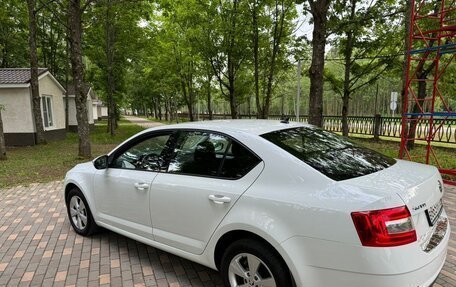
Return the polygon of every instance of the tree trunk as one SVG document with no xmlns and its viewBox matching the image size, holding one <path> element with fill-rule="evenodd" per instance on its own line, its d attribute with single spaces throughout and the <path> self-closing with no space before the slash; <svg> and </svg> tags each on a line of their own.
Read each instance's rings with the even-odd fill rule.
<svg viewBox="0 0 456 287">
<path fill-rule="evenodd" d="M 252 13 L 253 45 L 254 67 L 254 80 L 255 96 L 255 100 L 257 112 L 259 118 L 262 113 L 262 106 L 260 98 L 259 87 L 259 42 L 258 19 L 258 4 L 257 0 L 254 0 L 254 5 Z"/>
<path fill-rule="evenodd" d="M 190 92 L 191 94 L 190 88 L 186 82 L 186 80 L 181 77 L 181 86 L 184 99 L 188 109 L 188 117 L 191 122 L 195 121 L 194 120 L 193 106 L 193 102 L 191 100 Z"/>
<path fill-rule="evenodd" d="M 352 64 L 352 60 L 351 58 L 353 50 L 353 45 L 354 39 L 352 30 L 348 30 L 346 33 L 346 41 L 344 49 L 344 80 L 343 91 L 342 122 L 342 132 L 343 136 L 348 136 L 349 130 L 348 121 L 348 117 L 350 97 L 351 92 L 350 89 L 350 73 Z M 351 0 L 351 9 L 350 20 L 353 20 L 355 16 L 356 2 L 358 0 Z"/>
<path fill-rule="evenodd" d="M 416 74 L 408 76 L 418 78 L 418 102 L 422 106 L 423 112 L 419 107 L 419 105 L 415 102 L 408 104 L 413 104 L 413 113 L 419 113 L 426 112 L 426 108 L 424 99 L 426 98 L 426 88 L 427 84 L 426 81 L 429 75 L 436 65 L 436 61 L 432 61 L 426 69 L 425 66 L 427 61 L 422 59 L 414 70 Z M 407 141 L 406 145 L 408 150 L 412 150 L 414 148 L 417 124 L 418 124 L 418 116 L 414 115 L 409 118 L 409 124 L 405 128 L 404 134 L 406 135 Z M 407 0 L 406 15 L 406 47 L 406 57 L 410 43 L 409 40 L 410 32 L 410 25 L 412 9 L 415 9 L 411 5 L 411 1 Z M 406 80 L 407 59 L 405 59 L 403 77 L 402 104 L 405 104 Z M 434 47 L 435 41 L 436 33 L 433 33 L 428 43 L 429 47 Z M 439 1 L 435 3 L 434 13 L 437 14 L 441 5 Z M 423 58 L 427 58 L 431 57 L 431 51 L 427 51 L 423 54 Z M 404 108 L 402 112 L 408 112 Z M 413 72 L 413 68 L 412 70 L 408 72 Z M 403 157 L 403 154 L 399 155 Z"/>
<path fill-rule="evenodd" d="M 159 100 L 157 101 L 158 111 L 158 117 L 161 122 L 162 119 L 162 112 L 161 101 Z"/>
<path fill-rule="evenodd" d="M 0 105 L 0 160 L 5 160 L 7 159 L 6 152 L 5 141 L 3 127 L 2 115 L 1 114 L 2 107 Z"/>
<path fill-rule="evenodd" d="M 83 11 L 80 0 L 73 0 L 69 2 L 68 12 L 69 22 L 69 27 L 70 55 L 72 67 L 72 73 L 75 93 L 76 115 L 78 126 L 79 148 L 79 156 L 83 158 L 91 158 L 90 129 L 88 121 L 87 102 L 87 96 L 83 90 L 83 80 L 84 70 L 82 58 L 82 18 Z"/>
<path fill-rule="evenodd" d="M 349 94 L 344 93 L 342 103 L 342 132 L 343 136 L 348 136 L 349 131 L 348 118 L 349 99 Z"/>
<path fill-rule="evenodd" d="M 212 75 L 208 74 L 207 91 L 207 106 L 209 118 L 209 120 L 212 120 L 213 118 L 212 105 L 211 100 L 212 102 L 211 87 Z"/>
<path fill-rule="evenodd" d="M 401 105 L 400 110 L 404 113 L 408 113 L 405 109 L 406 105 L 406 99 L 405 95 L 407 87 L 407 72 L 408 52 L 410 45 L 411 19 L 412 9 L 411 5 L 412 1 L 410 0 L 406 0 L 405 3 L 406 9 L 405 7 L 404 24 L 405 28 L 404 41 L 404 56 L 403 63 L 402 78 L 401 101 Z M 408 125 L 406 124 L 403 128 L 402 135 L 407 136 L 408 134 Z M 403 150 L 401 147 L 399 157 L 402 158 L 404 157 Z"/>
<path fill-rule="evenodd" d="M 191 63 L 191 72 L 187 81 L 188 100 L 187 104 L 189 109 L 189 115 L 190 121 L 194 121 L 194 98 L 193 79 L 193 74 L 192 76 L 193 68 L 193 64 Z"/>
<path fill-rule="evenodd" d="M 229 41 L 230 45 L 230 50 L 227 56 L 228 75 L 229 87 L 229 95 L 230 107 L 231 115 L 232 119 L 237 119 L 237 102 L 235 90 L 235 84 L 236 70 L 234 60 L 234 54 L 233 50 L 236 44 L 235 42 L 236 26 L 236 19 L 238 0 L 233 0 L 233 11 L 231 17 L 231 33 Z"/>
<path fill-rule="evenodd" d="M 29 23 L 29 33 L 30 56 L 31 70 L 30 89 L 31 91 L 33 115 L 35 123 L 36 137 L 36 144 L 46 144 L 45 132 L 44 129 L 41 108 L 38 78 L 38 62 L 37 53 L 36 36 L 37 32 L 36 15 L 36 4 L 35 0 L 27 0 L 28 7 Z"/>
<path fill-rule="evenodd" d="M 269 115 L 269 110 L 270 108 L 273 89 L 273 84 L 275 73 L 276 64 L 277 56 L 279 52 L 281 42 L 283 35 L 283 29 L 286 9 L 283 5 L 279 5 L 279 2 L 276 0 L 274 28 L 273 41 L 272 54 L 270 59 L 269 68 L 267 79 L 267 84 L 266 93 L 261 115 L 261 119 L 267 119 Z"/>
<path fill-rule="evenodd" d="M 402 108 L 405 107 L 405 94 L 407 86 L 407 77 L 406 79 L 407 71 L 407 59 L 408 51 L 410 44 L 410 33 L 411 11 L 411 0 L 405 0 L 406 4 L 405 14 L 404 21 L 405 28 L 404 41 L 404 57 L 403 66 L 402 77 L 402 81 L 401 100 Z"/>
<path fill-rule="evenodd" d="M 114 77 L 113 72 L 113 56 L 114 58 L 112 47 L 114 45 L 113 41 L 114 41 L 112 33 L 113 33 L 110 20 L 110 12 L 112 5 L 111 1 L 107 1 L 106 8 L 105 30 L 106 36 L 106 45 L 105 49 L 107 65 L 107 88 L 106 95 L 107 93 L 108 111 L 108 118 L 107 131 L 111 136 L 115 136 L 115 132 L 116 126 L 115 122 L 116 120 L 116 108 L 114 103 L 115 85 Z"/>
<path fill-rule="evenodd" d="M 158 116 L 157 101 L 156 99 L 153 99 L 152 103 L 153 105 L 154 115 L 155 119 L 159 119 Z"/>
<path fill-rule="evenodd" d="M 234 89 L 233 91 L 230 91 L 230 110 L 232 119 L 236 119 L 238 118 L 238 114 L 237 107 L 236 98 L 234 93 Z"/>
<path fill-rule="evenodd" d="M 69 51 L 69 41 L 66 39 L 65 63 L 65 90 L 66 88 L 65 95 L 65 127 L 68 132 L 69 129 L 69 99 L 68 95 L 69 77 Z"/>
<path fill-rule="evenodd" d="M 327 16 L 330 0 L 308 0 L 310 5 L 312 15 L 314 24 L 312 43 L 312 58 L 311 65 L 309 69 L 310 86 L 309 103 L 309 114 L 308 123 L 321 127 L 323 126 L 323 83 L 324 61 L 327 36 L 326 30 Z"/>
<path fill-rule="evenodd" d="M 411 151 L 414 147 L 415 142 L 414 138 L 416 137 L 416 131 L 419 117 L 413 114 L 410 118 L 409 128 L 407 132 L 407 138 L 409 139 L 407 142 L 407 149 Z M 417 97 L 422 107 L 424 112 L 426 112 L 426 108 L 423 101 L 426 97 L 426 91 L 427 85 L 426 80 L 428 75 L 424 73 L 419 76 L 419 80 L 423 80 L 418 82 L 418 97 Z M 418 113 L 422 113 L 418 105 L 416 104 L 415 104 L 412 112 L 416 114 Z"/>
<path fill-rule="evenodd" d="M 348 31 L 347 36 L 347 40 L 345 50 L 346 48 L 345 57 L 344 86 L 342 104 L 342 132 L 344 136 L 348 136 L 349 129 L 348 122 L 349 103 L 350 99 L 350 80 L 351 58 L 353 48 L 352 45 L 353 40 L 352 33 Z"/>
</svg>

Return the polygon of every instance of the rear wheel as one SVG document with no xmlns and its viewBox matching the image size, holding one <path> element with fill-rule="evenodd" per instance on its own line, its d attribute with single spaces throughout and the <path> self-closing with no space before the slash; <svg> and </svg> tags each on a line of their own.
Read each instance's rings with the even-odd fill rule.
<svg viewBox="0 0 456 287">
<path fill-rule="evenodd" d="M 72 226 L 76 233 L 85 236 L 91 235 L 98 230 L 98 226 L 96 224 L 94 220 L 91 212 L 86 200 L 84 196 L 80 190 L 76 188 L 72 188 L 69 192 L 67 198 L 67 210 L 69 219 Z"/>
<path fill-rule="evenodd" d="M 276 251 L 265 244 L 255 240 L 249 239 L 243 239 L 236 242 L 229 246 L 222 257 L 221 268 L 221 272 L 225 286 L 238 287 L 287 287 L 292 286 L 288 269 L 286 265 Z"/>
</svg>

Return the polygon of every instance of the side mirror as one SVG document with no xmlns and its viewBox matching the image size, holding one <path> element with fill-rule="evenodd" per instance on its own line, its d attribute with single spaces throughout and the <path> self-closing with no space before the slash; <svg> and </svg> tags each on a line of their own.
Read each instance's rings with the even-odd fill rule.
<svg viewBox="0 0 456 287">
<path fill-rule="evenodd" d="M 107 155 L 103 155 L 98 157 L 94 160 L 93 159 L 93 164 L 95 168 L 100 170 L 102 169 L 106 169 L 108 166 L 108 157 Z"/>
</svg>

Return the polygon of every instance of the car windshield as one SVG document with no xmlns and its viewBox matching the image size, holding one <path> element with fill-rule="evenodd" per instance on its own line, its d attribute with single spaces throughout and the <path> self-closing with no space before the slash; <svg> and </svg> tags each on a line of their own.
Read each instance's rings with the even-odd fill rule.
<svg viewBox="0 0 456 287">
<path fill-rule="evenodd" d="M 272 132 L 262 135 L 262 137 L 290 153 L 320 172 L 332 179 L 339 181 L 357 177 L 373 173 L 384 169 L 394 164 L 396 161 L 372 150 L 359 146 L 343 137 L 314 127 L 300 127 Z"/>
</svg>

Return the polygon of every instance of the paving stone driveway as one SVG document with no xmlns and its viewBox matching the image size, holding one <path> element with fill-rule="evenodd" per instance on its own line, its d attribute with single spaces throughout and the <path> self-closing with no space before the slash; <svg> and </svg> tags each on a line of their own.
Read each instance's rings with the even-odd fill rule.
<svg viewBox="0 0 456 287">
<path fill-rule="evenodd" d="M 34 184 L 27 187 L 17 187 L 6 190 L 0 190 L 0 286 L 117 286 L 223 286 L 217 273 L 202 266 L 145 245 L 112 232 L 105 231 L 88 238 L 84 238 L 75 234 L 69 223 L 61 194 L 62 181 L 43 184 Z M 446 209 L 454 226 L 447 262 L 435 286 L 456 286 L 456 213 L 456 189 L 447 188 Z"/>
</svg>

